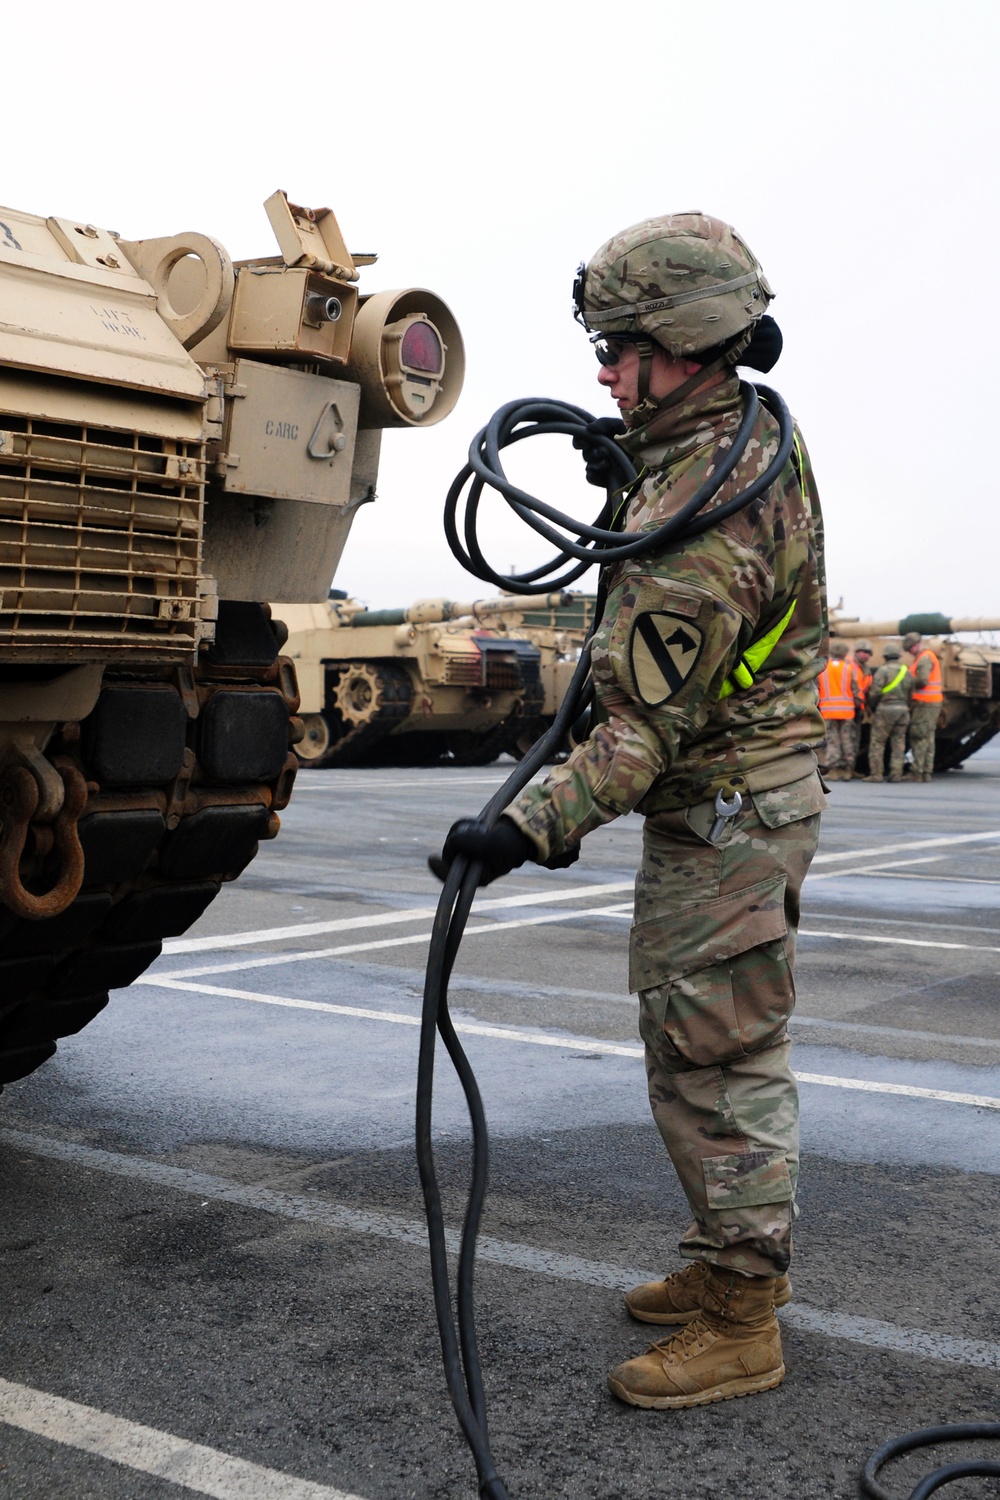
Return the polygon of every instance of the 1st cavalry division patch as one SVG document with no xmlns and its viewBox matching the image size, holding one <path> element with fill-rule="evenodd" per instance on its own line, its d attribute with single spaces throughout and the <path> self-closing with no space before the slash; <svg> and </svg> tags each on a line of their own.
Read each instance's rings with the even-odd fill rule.
<svg viewBox="0 0 1000 1500">
<path fill-rule="evenodd" d="M 648 707 L 657 707 L 671 699 L 685 684 L 697 664 L 704 642 L 703 631 L 689 620 L 669 613 L 649 612 L 637 616 L 630 638 L 630 652 L 632 675 L 640 698 Z"/>
</svg>

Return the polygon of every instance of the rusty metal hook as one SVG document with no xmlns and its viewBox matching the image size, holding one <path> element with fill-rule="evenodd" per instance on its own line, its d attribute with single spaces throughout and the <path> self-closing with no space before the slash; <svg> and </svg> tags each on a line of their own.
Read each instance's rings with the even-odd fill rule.
<svg viewBox="0 0 1000 1500">
<path fill-rule="evenodd" d="M 34 920 L 58 915 L 70 905 L 81 889 L 84 871 L 84 857 L 77 824 L 88 798 L 88 783 L 70 760 L 60 756 L 54 762 L 65 788 L 63 806 L 52 823 L 53 843 L 61 864 L 61 874 L 49 891 L 37 896 L 25 889 L 20 876 L 20 864 L 30 824 L 39 803 L 39 787 L 35 778 L 25 765 L 16 765 L 9 769 L 0 788 L 0 818 L 3 826 L 0 835 L 0 902 L 19 916 Z"/>
</svg>

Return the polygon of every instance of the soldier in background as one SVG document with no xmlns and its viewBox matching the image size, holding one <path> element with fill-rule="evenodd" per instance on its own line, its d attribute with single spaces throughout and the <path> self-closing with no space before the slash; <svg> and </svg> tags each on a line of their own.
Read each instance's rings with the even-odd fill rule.
<svg viewBox="0 0 1000 1500">
<path fill-rule="evenodd" d="M 907 731 L 910 721 L 910 706 L 913 688 L 913 679 L 906 664 L 901 662 L 901 647 L 891 642 L 884 649 L 884 663 L 874 674 L 868 696 L 868 705 L 873 714 L 869 751 L 870 774 L 865 778 L 868 782 L 882 782 L 884 778 L 885 748 L 888 740 L 890 751 L 890 782 L 901 782 L 903 773 Z"/>
<path fill-rule="evenodd" d="M 793 455 L 762 497 L 681 544 L 608 567 L 606 605 L 592 647 L 597 724 L 564 764 L 524 792 L 493 828 L 462 819 L 449 831 L 437 872 L 458 852 L 482 861 L 489 879 L 531 860 L 551 866 L 572 861 L 585 834 L 634 809 L 646 815 L 630 953 L 630 988 L 639 995 L 650 1105 L 693 1214 L 681 1242 L 684 1269 L 628 1292 L 625 1306 L 640 1322 L 665 1326 L 665 1339 L 611 1371 L 607 1383 L 618 1398 L 644 1408 L 688 1407 L 772 1388 L 785 1376 L 775 1307 L 787 1301 L 798 1154 L 798 1102 L 786 1023 L 795 1003 L 792 970 L 801 885 L 815 850 L 824 800 L 814 753 L 824 736 L 815 685 L 828 628 L 818 499 L 805 446 L 797 433 Z M 780 332 L 765 312 L 772 293 L 754 256 L 730 227 L 703 214 L 681 214 L 647 220 L 616 235 L 597 252 L 578 280 L 577 314 L 594 337 L 601 383 L 616 401 L 627 428 L 620 439 L 640 473 L 623 500 L 623 530 L 634 536 L 675 516 L 710 477 L 738 428 L 747 398 L 732 367 L 771 368 L 780 350 Z M 750 440 L 725 486 L 703 511 L 705 517 L 758 476 L 778 441 L 777 421 L 761 405 Z M 724 818 L 715 805 L 720 795 L 732 811 Z"/>
<path fill-rule="evenodd" d="M 913 689 L 910 726 L 910 744 L 913 760 L 912 775 L 914 780 L 931 783 L 934 766 L 936 729 L 943 699 L 942 674 L 940 660 L 930 648 L 919 646 L 922 638 L 918 632 L 909 632 L 903 638 L 903 649 L 913 658 L 909 670 L 913 680 Z"/>
<path fill-rule="evenodd" d="M 859 670 L 861 681 L 861 689 L 862 701 L 866 702 L 868 690 L 872 681 L 873 673 L 870 669 L 873 648 L 869 640 L 861 638 L 855 643 L 853 658 Z"/>
<path fill-rule="evenodd" d="M 835 641 L 831 647 L 831 655 L 818 679 L 819 709 L 825 723 L 826 739 L 821 761 L 826 781 L 852 780 L 859 747 L 860 723 L 864 708 L 861 670 L 848 656 L 848 644 L 843 641 Z"/>
</svg>

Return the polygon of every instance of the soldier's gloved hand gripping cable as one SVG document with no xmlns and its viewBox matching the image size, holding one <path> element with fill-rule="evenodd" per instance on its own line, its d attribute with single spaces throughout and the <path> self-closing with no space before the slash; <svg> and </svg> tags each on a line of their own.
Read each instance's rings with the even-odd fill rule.
<svg viewBox="0 0 1000 1500">
<path fill-rule="evenodd" d="M 636 481 L 634 467 L 603 424 L 578 407 L 543 398 L 514 401 L 502 407 L 472 441 L 468 463 L 456 478 L 446 499 L 445 529 L 452 552 L 474 576 L 522 595 L 565 588 L 596 564 L 613 564 L 638 555 L 655 555 L 702 532 L 747 505 L 772 485 L 790 457 L 794 431 L 787 407 L 774 390 L 740 382 L 744 413 L 739 429 L 717 469 L 680 512 L 658 528 L 627 539 L 613 525 L 617 492 Z M 449 1392 L 478 1470 L 480 1494 L 488 1500 L 508 1500 L 490 1451 L 486 1407 L 476 1337 L 473 1298 L 474 1253 L 487 1184 L 488 1140 L 484 1109 L 475 1076 L 458 1039 L 448 1009 L 448 983 L 477 887 L 531 859 L 530 841 L 500 815 L 550 757 L 591 698 L 588 639 L 567 695 L 549 731 L 535 744 L 477 818 L 454 825 L 442 855 L 430 864 L 444 882 L 431 938 L 424 993 L 417 1080 L 416 1147 L 428 1225 L 434 1298 Z M 457 1277 L 457 1322 L 452 1310 L 444 1221 L 431 1141 L 433 1080 L 436 1034 L 440 1034 L 465 1092 L 472 1128 L 472 1176 L 461 1241 Z M 500 450 L 533 434 L 568 434 L 583 451 L 589 469 L 596 459 L 608 475 L 606 500 L 593 526 L 584 524 L 512 485 L 504 473 Z M 524 573 L 501 573 L 487 562 L 476 535 L 479 507 L 486 488 L 498 492 L 524 521 L 558 549 L 552 560 Z M 737 496 L 701 515 L 743 456 L 762 400 L 779 422 L 779 447 L 768 468 Z M 467 484 L 463 539 L 459 537 L 458 506 Z M 593 630 L 602 615 L 599 593 Z"/>
</svg>

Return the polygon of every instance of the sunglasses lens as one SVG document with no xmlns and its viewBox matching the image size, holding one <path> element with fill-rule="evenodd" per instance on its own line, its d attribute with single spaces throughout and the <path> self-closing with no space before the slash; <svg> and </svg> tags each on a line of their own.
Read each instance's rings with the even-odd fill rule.
<svg viewBox="0 0 1000 1500">
<path fill-rule="evenodd" d="M 622 345 L 615 341 L 603 339 L 594 342 L 594 350 L 599 363 L 604 367 L 616 365 L 621 357 Z"/>
</svg>

